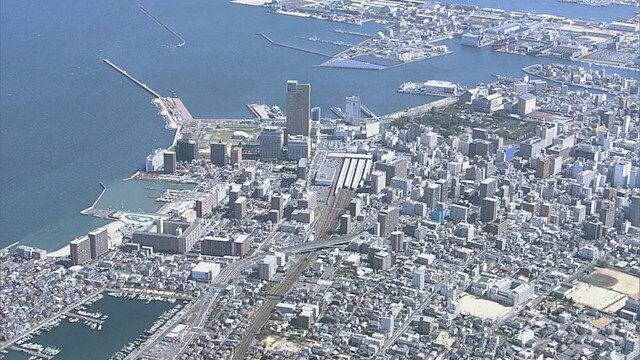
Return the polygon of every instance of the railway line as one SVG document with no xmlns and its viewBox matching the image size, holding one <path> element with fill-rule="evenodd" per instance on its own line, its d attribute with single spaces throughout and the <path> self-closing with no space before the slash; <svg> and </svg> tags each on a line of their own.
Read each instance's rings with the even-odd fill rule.
<svg viewBox="0 0 640 360">
<path fill-rule="evenodd" d="M 263 326 L 267 323 L 275 307 L 290 290 L 304 271 L 317 257 L 319 251 L 315 250 L 299 258 L 287 272 L 283 280 L 272 288 L 267 298 L 258 310 L 248 319 L 249 325 L 240 343 L 236 349 L 232 359 L 237 360 L 243 359 Z M 330 232 L 336 229 L 339 221 L 339 217 L 347 208 L 354 194 L 354 190 L 340 189 L 334 195 L 334 189 L 331 189 L 329 198 L 326 207 L 315 224 L 316 228 L 316 232 L 315 241 L 321 240 L 328 236 Z"/>
</svg>

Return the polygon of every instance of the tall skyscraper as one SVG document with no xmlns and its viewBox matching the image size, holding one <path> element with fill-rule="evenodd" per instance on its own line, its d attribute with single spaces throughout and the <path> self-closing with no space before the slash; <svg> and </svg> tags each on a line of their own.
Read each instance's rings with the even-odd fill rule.
<svg viewBox="0 0 640 360">
<path fill-rule="evenodd" d="M 197 154 L 198 150 L 196 141 L 185 139 L 179 139 L 176 144 L 176 157 L 178 161 L 185 161 L 189 162 L 198 158 Z"/>
<path fill-rule="evenodd" d="M 230 144 L 222 142 L 211 142 L 210 145 L 210 159 L 212 164 L 219 166 L 224 166 L 228 164 L 228 159 L 230 155 Z"/>
<path fill-rule="evenodd" d="M 345 100 L 345 120 L 348 124 L 355 125 L 359 125 L 360 123 L 361 102 L 359 96 L 348 96 Z"/>
<path fill-rule="evenodd" d="M 168 174 L 172 174 L 175 173 L 176 169 L 176 164 L 177 160 L 175 152 L 165 152 L 164 155 L 164 173 Z"/>
<path fill-rule="evenodd" d="M 308 137 L 310 134 L 310 84 L 300 84 L 295 80 L 289 80 L 287 83 L 287 112 L 286 116 L 287 120 L 287 135 L 303 135 Z"/>
</svg>

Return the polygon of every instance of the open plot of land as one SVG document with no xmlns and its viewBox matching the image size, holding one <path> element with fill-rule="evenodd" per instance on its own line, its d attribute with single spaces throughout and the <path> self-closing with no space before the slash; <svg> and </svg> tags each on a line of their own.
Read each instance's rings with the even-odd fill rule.
<svg viewBox="0 0 640 360">
<path fill-rule="evenodd" d="M 618 305 L 620 301 L 626 298 L 626 296 L 617 292 L 599 287 L 583 282 L 579 282 L 574 288 L 574 291 L 567 295 L 567 297 L 579 303 L 600 311 L 614 312 L 619 309 L 611 305 L 615 304 Z M 621 305 L 625 305 L 623 301 Z"/>
<path fill-rule="evenodd" d="M 476 297 L 475 295 L 465 294 L 459 299 L 460 311 L 464 314 L 469 314 L 484 319 L 498 319 L 507 314 L 514 308 L 510 307 L 504 306 L 496 302 Z"/>
<path fill-rule="evenodd" d="M 275 335 L 269 335 L 263 340 L 262 340 L 260 345 L 264 346 L 267 349 L 278 352 L 282 352 L 286 355 L 294 355 L 300 352 L 306 345 L 306 344 L 290 341 L 288 338 Z"/>
<path fill-rule="evenodd" d="M 628 295 L 634 298 L 638 298 L 640 295 L 640 278 L 617 270 L 606 268 L 600 268 L 588 276 L 585 281 L 596 286 L 609 289 L 620 293 Z"/>
</svg>

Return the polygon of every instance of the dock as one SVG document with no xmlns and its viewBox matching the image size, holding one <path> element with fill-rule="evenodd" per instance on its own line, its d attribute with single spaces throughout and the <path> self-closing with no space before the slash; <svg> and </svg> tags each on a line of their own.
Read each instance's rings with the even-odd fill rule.
<svg viewBox="0 0 640 360">
<path fill-rule="evenodd" d="M 178 48 L 182 47 L 186 45 L 186 41 L 178 34 L 159 19 L 145 8 L 143 6 L 139 6 L 140 9 L 156 22 L 166 29 L 168 31 L 179 40 L 179 42 L 177 46 Z"/>
<path fill-rule="evenodd" d="M 108 59 L 104 57 L 103 61 L 108 65 L 120 73 L 139 86 L 152 95 L 156 98 L 161 98 L 161 95 L 144 83 L 138 80 L 116 65 Z"/>
<path fill-rule="evenodd" d="M 40 359 L 45 359 L 47 360 L 55 358 L 51 355 L 47 355 L 43 353 L 37 352 L 33 350 L 24 348 L 20 346 L 12 345 L 8 347 L 8 348 L 14 351 L 19 352 L 23 352 L 29 355 L 36 356 Z"/>
<path fill-rule="evenodd" d="M 329 58 L 333 57 L 330 55 L 315 51 L 302 48 L 295 46 L 285 44 L 276 42 L 266 35 L 267 34 L 261 33 L 260 33 L 255 34 L 262 37 L 270 43 L 274 45 L 282 47 L 300 51 L 308 53 L 325 57 Z"/>
</svg>

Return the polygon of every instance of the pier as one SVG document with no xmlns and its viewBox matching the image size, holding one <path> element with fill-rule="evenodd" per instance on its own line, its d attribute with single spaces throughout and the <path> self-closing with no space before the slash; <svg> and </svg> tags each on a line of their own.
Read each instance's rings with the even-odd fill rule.
<svg viewBox="0 0 640 360">
<path fill-rule="evenodd" d="M 151 18 L 163 27 L 173 35 L 179 40 L 179 42 L 177 46 L 178 48 L 182 47 L 186 45 L 186 41 L 178 34 L 170 28 L 155 16 L 142 6 L 138 7 Z"/>
<path fill-rule="evenodd" d="M 116 65 L 106 58 L 104 58 L 104 62 L 111 67 L 120 73 L 139 86 L 145 90 L 156 98 L 161 98 L 161 95 L 144 83 L 143 83 L 127 73 L 127 72 Z"/>
<path fill-rule="evenodd" d="M 267 34 L 262 33 L 258 33 L 255 35 L 258 35 L 262 37 L 270 43 L 274 45 L 282 47 L 300 51 L 308 53 L 325 57 L 330 58 L 333 56 L 329 55 L 323 53 L 294 46 L 280 43 L 276 42 L 266 35 Z"/>
<path fill-rule="evenodd" d="M 65 314 L 69 317 L 73 317 L 77 318 L 81 320 L 87 321 L 98 324 L 103 324 L 104 322 L 105 321 L 95 318 L 94 318 L 87 316 L 81 315 L 71 311 Z"/>
<path fill-rule="evenodd" d="M 53 356 L 42 353 L 29 349 L 24 348 L 20 346 L 13 345 L 8 347 L 10 349 L 17 352 L 23 352 L 29 355 L 35 356 L 39 358 L 40 359 L 45 359 L 49 360 L 54 358 Z"/>
</svg>

